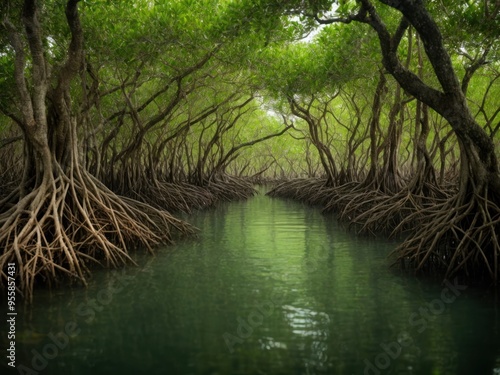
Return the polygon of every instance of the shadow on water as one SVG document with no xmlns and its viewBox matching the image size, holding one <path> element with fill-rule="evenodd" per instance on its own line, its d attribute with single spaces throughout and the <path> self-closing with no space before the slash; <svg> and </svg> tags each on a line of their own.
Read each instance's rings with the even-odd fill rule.
<svg viewBox="0 0 500 375">
<path fill-rule="evenodd" d="M 395 246 L 394 242 L 357 236 L 340 228 L 334 219 L 299 203 L 259 195 L 249 201 L 224 204 L 210 210 L 198 212 L 188 219 L 201 230 L 198 239 L 183 241 L 158 253 L 155 257 L 137 256 L 141 267 L 122 270 L 96 272 L 88 288 L 66 288 L 38 291 L 33 306 L 20 311 L 17 319 L 16 362 L 28 374 L 220 374 L 500 374 L 500 321 L 497 296 L 494 292 L 464 287 L 451 279 L 447 285 L 439 285 L 389 271 L 386 256 Z M 5 324 L 1 325 L 2 346 L 7 348 Z"/>
</svg>

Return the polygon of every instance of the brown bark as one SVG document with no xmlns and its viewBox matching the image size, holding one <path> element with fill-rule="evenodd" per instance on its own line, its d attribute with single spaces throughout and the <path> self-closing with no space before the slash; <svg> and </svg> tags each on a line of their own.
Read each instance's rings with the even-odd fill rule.
<svg viewBox="0 0 500 375">
<path fill-rule="evenodd" d="M 464 195 L 472 192 L 481 193 L 488 186 L 495 190 L 500 192 L 500 181 L 497 158 L 495 152 L 493 143 L 486 133 L 475 121 L 467 105 L 466 99 L 452 65 L 451 60 L 444 46 L 442 35 L 437 25 L 426 9 L 422 0 L 411 1 L 399 0 L 381 0 L 381 2 L 400 11 L 403 16 L 398 30 L 406 28 L 410 23 L 419 34 L 424 46 L 427 56 L 440 83 L 442 91 L 433 88 L 426 84 L 415 74 L 405 67 L 398 58 L 397 51 L 400 39 L 397 31 L 392 37 L 372 4 L 369 0 L 361 0 L 361 6 L 366 12 L 366 16 L 362 21 L 369 24 L 378 34 L 382 52 L 384 65 L 406 91 L 435 110 L 449 122 L 461 144 L 462 151 L 460 188 Z"/>
<path fill-rule="evenodd" d="M 15 75 L 22 118 L 19 124 L 24 134 L 25 150 L 25 172 L 18 194 L 11 195 L 0 203 L 0 281 L 6 281 L 5 266 L 10 262 L 16 261 L 20 280 L 19 288 L 31 300 L 35 281 L 40 276 L 49 283 L 58 279 L 60 274 L 85 282 L 88 262 L 100 262 L 103 258 L 108 265 L 115 266 L 131 260 L 126 249 L 132 245 L 141 244 L 147 248 L 154 244 L 171 241 L 170 227 L 184 232 L 189 231 L 189 226 L 163 212 L 146 205 L 116 196 L 85 170 L 81 165 L 78 146 L 76 117 L 71 112 L 70 85 L 82 66 L 83 46 L 83 35 L 77 8 L 79 0 L 68 0 L 66 7 L 66 19 L 72 35 L 65 62 L 56 76 L 51 76 L 50 67 L 44 55 L 38 7 L 36 0 L 25 0 L 22 15 L 23 31 L 18 30 L 8 21 L 4 21 L 15 55 Z M 27 44 L 31 58 L 31 69 L 26 69 L 25 44 Z"/>
<path fill-rule="evenodd" d="M 379 185 L 382 191 L 386 193 L 396 193 L 402 189 L 402 182 L 399 170 L 399 165 L 398 161 L 399 153 L 399 149 L 401 141 L 402 125 L 403 121 L 398 117 L 403 110 L 403 105 L 401 95 L 401 88 L 397 84 L 394 95 L 394 101 L 388 117 L 389 122 L 388 129 L 383 149 L 383 165 L 382 174 L 379 178 Z"/>
<path fill-rule="evenodd" d="M 317 150 L 325 173 L 326 173 L 327 177 L 326 185 L 331 186 L 335 185 L 338 181 L 338 171 L 337 164 L 328 146 L 322 141 L 321 136 L 320 120 L 311 114 L 311 106 L 316 99 L 312 96 L 307 106 L 300 106 L 295 99 L 291 98 L 288 99 L 291 110 L 294 115 L 306 121 L 309 131 L 311 142 Z M 320 116 L 324 116 L 327 109 L 326 105 L 323 110 L 323 114 Z"/>
<path fill-rule="evenodd" d="M 370 185 L 376 180 L 378 172 L 378 158 L 379 154 L 378 147 L 378 138 L 377 133 L 380 128 L 380 120 L 382 105 L 384 98 L 387 93 L 387 82 L 383 70 L 380 68 L 379 77 L 373 100 L 371 117 L 369 124 L 370 132 L 369 130 L 370 138 L 370 169 L 364 183 L 366 185 Z"/>
<path fill-rule="evenodd" d="M 379 0 L 402 13 L 400 24 L 392 36 L 370 0 L 359 0 L 360 7 L 355 15 L 321 23 L 341 22 L 348 23 L 353 21 L 367 23 L 378 34 L 385 69 L 394 77 L 405 91 L 441 115 L 448 122 L 457 138 L 460 149 L 460 164 L 459 193 L 452 196 L 446 196 L 436 204 L 429 204 L 402 217 L 396 228 L 415 228 L 402 245 L 396 249 L 398 261 L 417 270 L 444 271 L 444 276 L 449 277 L 458 273 L 477 279 L 487 278 L 495 283 L 500 279 L 500 247 L 498 233 L 500 222 L 500 180 L 497 157 L 495 153 L 493 141 L 475 120 L 468 107 L 465 94 L 468 78 L 466 74 L 463 88 L 454 71 L 450 57 L 447 52 L 439 28 L 425 7 L 424 0 Z M 410 25 L 415 28 L 423 44 L 426 54 L 441 87 L 437 89 L 427 84 L 399 60 L 398 51 L 402 36 Z M 382 203 L 367 211 L 369 215 L 376 214 L 381 206 L 387 211 L 387 202 L 382 197 Z M 424 142 L 426 131 L 425 122 L 418 142 Z M 403 203 L 399 199 L 388 209 L 395 209 Z M 426 156 L 422 143 L 420 147 L 424 161 Z M 403 202 L 413 199 L 410 192 Z M 473 66 L 468 73 L 473 73 Z"/>
</svg>

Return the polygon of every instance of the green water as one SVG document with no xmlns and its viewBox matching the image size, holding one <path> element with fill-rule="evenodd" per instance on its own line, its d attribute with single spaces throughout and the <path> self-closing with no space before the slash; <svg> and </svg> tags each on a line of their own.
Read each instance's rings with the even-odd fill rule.
<svg viewBox="0 0 500 375">
<path fill-rule="evenodd" d="M 120 271 L 97 271 L 87 289 L 65 287 L 53 291 L 37 290 L 33 307 L 18 310 L 15 364 L 24 366 L 21 373 L 36 374 L 231 374 L 500 374 L 500 318 L 495 293 L 457 285 L 451 288 L 402 275 L 389 269 L 386 255 L 396 244 L 385 240 L 359 237 L 340 228 L 333 217 L 320 214 L 319 210 L 296 203 L 259 195 L 249 201 L 224 204 L 217 208 L 192 215 L 189 220 L 200 229 L 199 237 L 162 250 L 154 257 L 142 256 L 137 259 L 141 266 Z M 6 326 L 4 322 L 1 326 L 2 350 L 6 347 Z M 7 362 L 3 354 L 2 367 Z"/>
</svg>

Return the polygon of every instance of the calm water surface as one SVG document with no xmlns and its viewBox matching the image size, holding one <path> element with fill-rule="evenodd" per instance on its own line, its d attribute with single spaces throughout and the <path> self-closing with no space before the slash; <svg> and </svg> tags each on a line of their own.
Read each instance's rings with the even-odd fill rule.
<svg viewBox="0 0 500 375">
<path fill-rule="evenodd" d="M 320 214 L 319 210 L 296 203 L 260 195 L 248 201 L 224 204 L 215 209 L 195 213 L 188 219 L 201 230 L 199 239 L 183 241 L 161 251 L 154 257 L 139 256 L 140 267 L 117 271 L 97 271 L 87 289 L 65 287 L 54 291 L 38 290 L 32 307 L 18 311 L 16 346 L 17 363 L 25 374 L 204 374 L 209 375 L 270 374 L 500 374 L 500 317 L 496 293 L 451 284 L 444 286 L 401 275 L 389 269 L 386 256 L 396 245 L 386 240 L 359 237 L 340 228 L 333 217 Z M 1 325 L 2 340 L 6 338 L 5 324 Z"/>
</svg>

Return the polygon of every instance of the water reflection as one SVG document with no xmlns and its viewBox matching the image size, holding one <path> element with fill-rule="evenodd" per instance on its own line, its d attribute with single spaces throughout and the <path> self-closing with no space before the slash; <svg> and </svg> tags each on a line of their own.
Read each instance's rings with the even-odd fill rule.
<svg viewBox="0 0 500 375">
<path fill-rule="evenodd" d="M 399 276 L 387 268 L 386 254 L 395 246 L 392 242 L 354 236 L 340 229 L 333 218 L 297 203 L 259 196 L 249 201 L 224 204 L 212 210 L 198 213 L 189 219 L 202 230 L 198 239 L 185 241 L 154 256 L 137 257 L 141 267 L 111 272 L 97 272 L 88 289 L 65 287 L 54 292 L 39 290 L 34 305 L 19 315 L 17 361 L 29 368 L 42 364 L 32 360 L 47 361 L 42 374 L 231 374 L 495 374 L 500 370 L 499 331 L 500 321 L 495 293 L 463 289 L 453 302 L 438 304 L 444 287 L 409 277 Z M 64 342 L 70 322 L 78 330 L 58 352 L 54 358 L 44 359 L 44 351 L 55 339 Z"/>
</svg>

